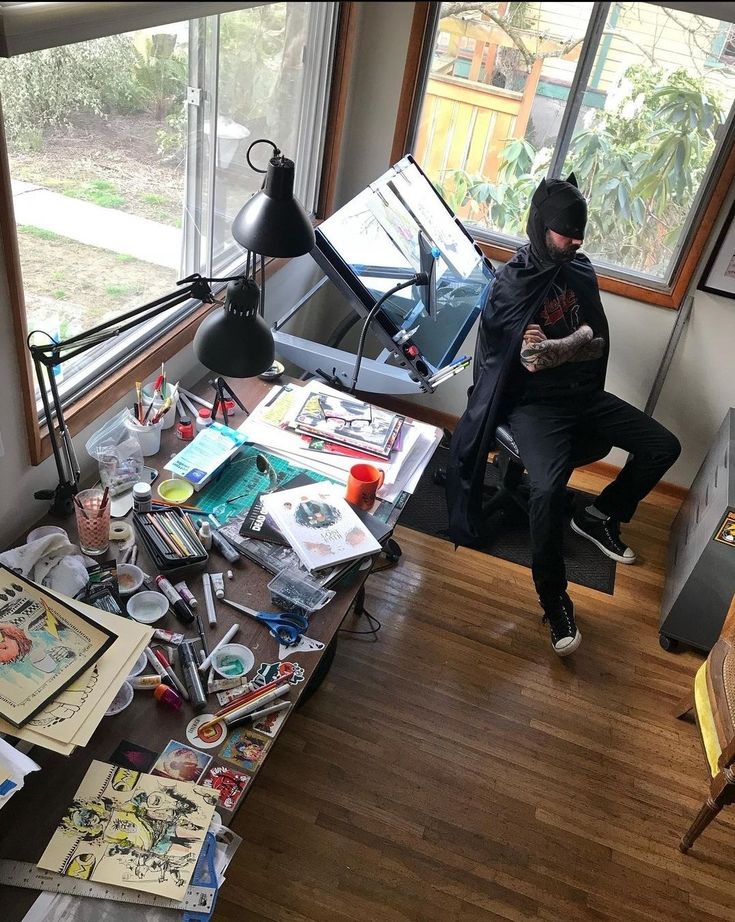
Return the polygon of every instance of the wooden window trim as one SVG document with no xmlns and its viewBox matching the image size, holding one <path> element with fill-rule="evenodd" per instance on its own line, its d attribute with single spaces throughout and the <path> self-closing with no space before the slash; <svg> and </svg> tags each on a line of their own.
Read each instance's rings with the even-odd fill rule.
<svg viewBox="0 0 735 922">
<path fill-rule="evenodd" d="M 735 179 L 735 142 L 730 147 L 722 161 L 716 182 L 685 255 L 671 284 L 665 288 L 652 288 L 640 283 L 605 275 L 602 270 L 596 269 L 601 290 L 662 308 L 678 310 L 690 289 L 718 216 Z M 429 30 L 433 3 L 415 2 L 414 10 L 391 155 L 391 163 L 395 163 L 409 152 L 409 132 L 415 105 L 421 65 L 426 43 L 432 39 Z M 505 262 L 514 254 L 515 248 L 477 241 L 487 257 Z"/>
<path fill-rule="evenodd" d="M 18 368 L 18 382 L 22 392 L 23 413 L 27 437 L 30 463 L 36 466 L 52 455 L 48 428 L 39 424 L 36 407 L 34 370 L 26 343 L 28 332 L 22 274 L 11 188 L 11 179 L 2 108 L 0 103 L 0 230 L 10 301 L 14 343 Z M 72 434 L 78 433 L 131 392 L 131 381 L 144 380 L 158 368 L 191 343 L 199 325 L 213 306 L 203 305 L 149 345 L 132 360 L 64 409 L 65 420 Z M 355 4 L 351 2 L 339 3 L 334 56 L 317 210 L 318 219 L 329 214 L 334 202 L 339 157 L 354 50 L 356 25 Z M 266 267 L 266 278 L 284 266 L 288 260 L 271 260 Z"/>
</svg>

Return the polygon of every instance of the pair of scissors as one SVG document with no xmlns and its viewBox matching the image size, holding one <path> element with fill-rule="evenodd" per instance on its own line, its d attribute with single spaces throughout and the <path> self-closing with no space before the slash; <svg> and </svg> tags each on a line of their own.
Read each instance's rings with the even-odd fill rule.
<svg viewBox="0 0 735 922">
<path fill-rule="evenodd" d="M 304 616 L 291 612 L 286 613 L 278 612 L 269 613 L 255 610 L 223 598 L 220 601 L 254 618 L 267 626 L 274 637 L 281 643 L 286 646 L 294 645 L 303 633 L 307 630 L 309 625 L 308 621 Z"/>
</svg>

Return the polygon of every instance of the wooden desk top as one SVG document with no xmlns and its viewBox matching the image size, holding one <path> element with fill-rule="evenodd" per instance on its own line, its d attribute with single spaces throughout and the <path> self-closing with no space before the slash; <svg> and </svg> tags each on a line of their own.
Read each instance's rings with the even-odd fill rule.
<svg viewBox="0 0 735 922">
<path fill-rule="evenodd" d="M 132 704 L 117 715 L 104 718 L 87 746 L 78 748 L 72 756 L 67 758 L 37 747 L 29 755 L 41 765 L 42 770 L 27 777 L 24 789 L 14 795 L 0 813 L 0 857 L 32 862 L 39 859 L 93 759 L 108 762 L 119 743 L 125 739 L 159 753 L 171 739 L 187 745 L 186 726 L 195 715 L 188 701 L 178 713 L 156 703 L 150 691 L 136 691 Z M 367 576 L 367 570 L 335 588 L 336 596 L 326 607 L 312 616 L 308 635 L 325 643 L 325 651 L 296 654 L 287 658 L 303 667 L 305 680 L 292 687 L 287 699 L 296 704 L 350 608 Z M 240 629 L 234 641 L 248 646 L 254 653 L 256 670 L 260 663 L 278 663 L 278 644 L 266 627 L 222 604 L 217 604 L 217 626 L 208 627 L 200 575 L 194 575 L 186 579 L 198 600 L 206 637 L 211 649 L 233 623 L 239 623 Z M 275 610 L 266 587 L 272 576 L 257 565 L 242 558 L 236 564 L 229 564 L 213 546 L 208 567 L 213 572 L 233 570 L 234 581 L 225 580 L 226 596 L 257 610 Z M 22 918 L 37 896 L 35 892 L 3 887 L 2 905 L 4 922 Z M 258 379 L 228 382 L 247 408 L 254 407 L 273 386 Z M 163 466 L 182 446 L 173 428 L 163 431 L 160 453 L 145 462 L 160 471 L 159 480 L 164 477 Z M 184 633 L 187 638 L 197 639 L 196 626 L 183 627 L 170 612 L 156 626 Z M 138 563 L 151 577 L 157 573 L 140 542 Z M 203 751 L 213 757 L 208 769 L 220 764 L 242 771 L 239 767 L 218 758 L 220 747 Z M 61 523 L 67 530 L 72 541 L 77 541 L 74 517 Z M 214 694 L 208 697 L 207 713 L 212 713 L 220 707 Z M 205 381 L 195 391 L 211 400 L 211 390 Z M 241 411 L 231 418 L 235 428 L 245 419 Z M 217 807 L 226 825 L 233 813 Z M 252 784 L 252 779 L 236 809 L 242 805 Z"/>
</svg>

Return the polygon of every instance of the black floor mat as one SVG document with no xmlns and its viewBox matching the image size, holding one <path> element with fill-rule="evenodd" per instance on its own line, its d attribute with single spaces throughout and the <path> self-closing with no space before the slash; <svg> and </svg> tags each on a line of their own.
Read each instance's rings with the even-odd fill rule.
<svg viewBox="0 0 735 922">
<path fill-rule="evenodd" d="M 441 447 L 436 451 L 417 488 L 401 514 L 399 524 L 423 533 L 449 540 L 447 534 L 448 519 L 444 487 L 434 483 L 433 476 L 436 471 L 445 467 L 448 459 L 448 451 Z M 564 534 L 565 557 L 567 568 L 567 577 L 570 582 L 610 594 L 614 591 L 616 564 L 588 541 L 574 533 L 567 524 Z M 531 564 L 529 525 L 526 517 L 519 509 L 495 513 L 493 519 L 493 535 L 478 551 L 530 568 Z M 490 486 L 497 483 L 499 473 L 496 467 L 488 465 L 485 483 Z M 589 504 L 593 498 L 578 491 L 572 491 L 575 503 Z"/>
</svg>

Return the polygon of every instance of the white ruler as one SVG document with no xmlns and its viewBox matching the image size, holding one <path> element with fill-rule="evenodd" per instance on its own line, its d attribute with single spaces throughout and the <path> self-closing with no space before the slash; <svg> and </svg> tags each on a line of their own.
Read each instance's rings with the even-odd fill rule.
<svg viewBox="0 0 735 922">
<path fill-rule="evenodd" d="M 183 900 L 179 901 L 154 894 L 136 890 L 67 876 L 39 868 L 35 864 L 11 860 L 0 860 L 0 884 L 42 891 L 69 894 L 76 896 L 110 900 L 166 908 L 195 911 L 205 913 L 211 912 L 216 892 L 213 888 L 190 885 Z"/>
</svg>

